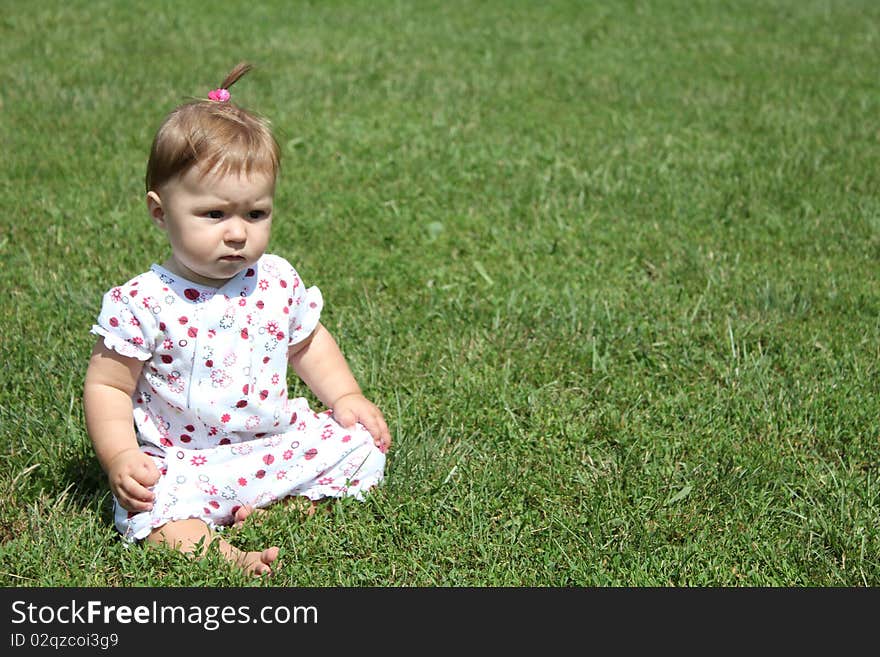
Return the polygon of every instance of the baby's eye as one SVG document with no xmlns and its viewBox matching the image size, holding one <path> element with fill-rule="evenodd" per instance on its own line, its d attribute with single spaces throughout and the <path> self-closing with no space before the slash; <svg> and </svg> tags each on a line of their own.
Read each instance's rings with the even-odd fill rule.
<svg viewBox="0 0 880 657">
<path fill-rule="evenodd" d="M 207 216 L 213 219 L 221 219 L 223 216 L 223 212 L 219 210 L 212 210 L 207 212 Z"/>
<path fill-rule="evenodd" d="M 254 210 L 249 213 L 249 218 L 256 220 L 265 218 L 267 216 L 267 212 L 262 210 Z"/>
</svg>

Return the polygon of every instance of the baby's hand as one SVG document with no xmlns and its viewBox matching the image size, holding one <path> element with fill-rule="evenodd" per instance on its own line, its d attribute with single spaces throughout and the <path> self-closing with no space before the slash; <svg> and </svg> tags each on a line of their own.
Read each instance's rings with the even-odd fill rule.
<svg viewBox="0 0 880 657">
<path fill-rule="evenodd" d="M 356 422 L 360 422 L 370 433 L 376 446 L 384 453 L 391 447 L 391 435 L 382 413 L 378 407 L 359 393 L 352 393 L 339 398 L 334 405 L 334 417 L 339 424 L 347 428 L 352 427 Z"/>
<path fill-rule="evenodd" d="M 114 457 L 108 466 L 108 479 L 112 491 L 123 508 L 132 512 L 141 512 L 151 510 L 153 505 L 154 494 L 148 487 L 156 484 L 160 478 L 160 474 L 152 458 L 148 456 L 136 448 L 131 448 L 122 451 Z"/>
</svg>

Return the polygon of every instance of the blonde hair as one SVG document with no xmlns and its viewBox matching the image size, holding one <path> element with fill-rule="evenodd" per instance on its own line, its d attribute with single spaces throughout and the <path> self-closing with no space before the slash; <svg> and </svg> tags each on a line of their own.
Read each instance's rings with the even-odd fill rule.
<svg viewBox="0 0 880 657">
<path fill-rule="evenodd" d="M 267 120 L 230 102 L 199 99 L 182 104 L 168 114 L 159 128 L 153 140 L 145 177 L 146 191 L 156 190 L 172 178 L 183 175 L 193 166 L 199 166 L 204 173 L 213 172 L 223 175 L 233 173 L 249 175 L 253 173 L 268 174 L 275 178 L 280 168 L 280 149 Z M 219 88 L 227 90 L 253 67 L 248 63 L 239 63 L 228 74 Z"/>
</svg>

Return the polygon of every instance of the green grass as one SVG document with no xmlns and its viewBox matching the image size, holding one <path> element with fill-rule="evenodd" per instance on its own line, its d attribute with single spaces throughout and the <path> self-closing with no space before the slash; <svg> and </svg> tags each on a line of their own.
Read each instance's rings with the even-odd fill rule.
<svg viewBox="0 0 880 657">
<path fill-rule="evenodd" d="M 235 99 L 272 119 L 285 153 L 271 250 L 288 257 L 328 301 L 324 316 L 365 389 L 384 409 L 395 436 L 385 486 L 363 503 L 339 501 L 309 519 L 279 510 L 229 536 L 241 548 L 282 545 L 283 569 L 260 586 L 880 586 L 880 313 L 877 263 L 880 252 L 880 6 L 867 0 L 552 2 L 158 2 L 9 2 L 0 14 L 0 248 L 2 385 L 0 394 L 0 584 L 10 586 L 253 585 L 213 555 L 198 563 L 171 552 L 124 547 L 112 529 L 106 485 L 85 433 L 79 400 L 101 293 L 165 257 L 165 243 L 146 218 L 142 182 L 149 142 L 164 113 L 187 96 L 207 94 L 239 58 L 258 65 L 234 90 Z"/>
</svg>

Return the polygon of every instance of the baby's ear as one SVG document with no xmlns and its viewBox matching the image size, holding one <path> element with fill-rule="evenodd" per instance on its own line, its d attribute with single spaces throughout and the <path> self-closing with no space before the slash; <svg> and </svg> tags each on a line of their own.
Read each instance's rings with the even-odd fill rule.
<svg viewBox="0 0 880 657">
<path fill-rule="evenodd" d="M 146 197 L 146 201 L 149 214 L 154 223 L 161 229 L 165 229 L 165 221 L 164 210 L 161 198 L 155 191 L 149 191 Z"/>
</svg>

